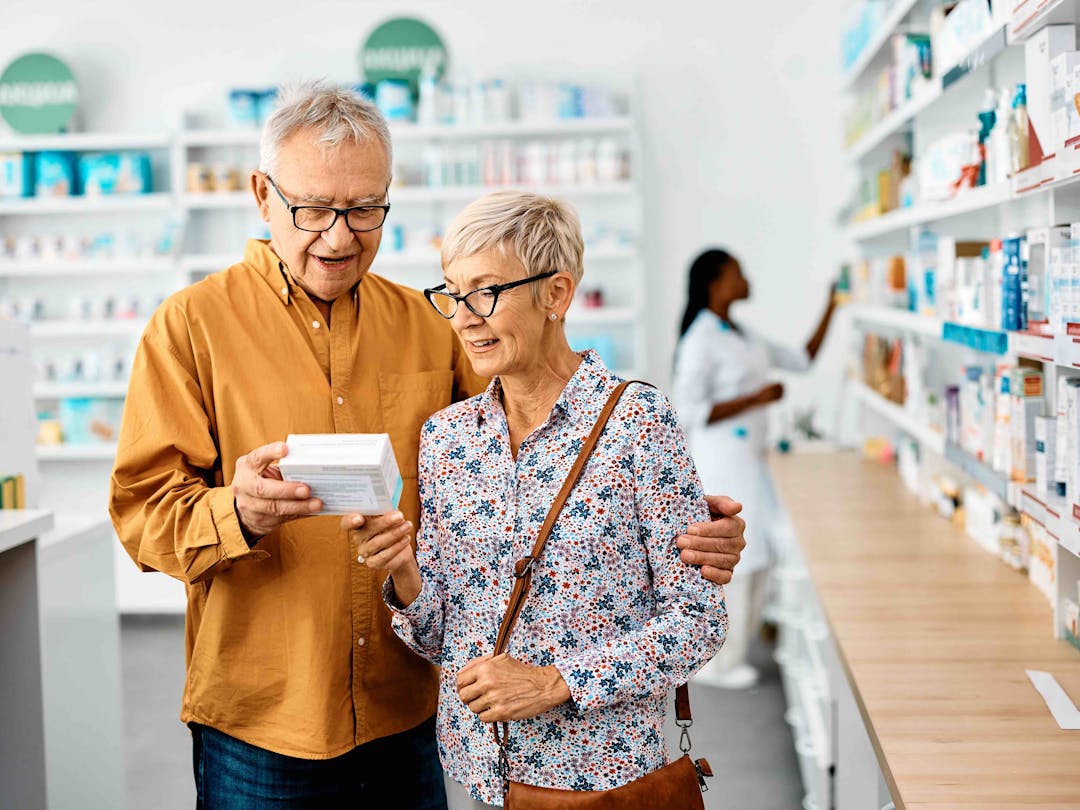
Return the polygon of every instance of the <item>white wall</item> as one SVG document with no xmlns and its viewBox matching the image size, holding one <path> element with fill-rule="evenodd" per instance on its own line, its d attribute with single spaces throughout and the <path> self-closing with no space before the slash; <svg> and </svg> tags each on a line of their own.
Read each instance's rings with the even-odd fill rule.
<svg viewBox="0 0 1080 810">
<path fill-rule="evenodd" d="M 492 74 L 638 78 L 643 104 L 646 218 L 645 255 L 650 276 L 650 377 L 666 381 L 690 260 L 704 245 L 723 244 L 740 256 L 754 286 L 753 299 L 737 314 L 789 342 L 805 342 L 824 301 L 827 279 L 835 274 L 839 246 L 831 219 L 843 195 L 838 98 L 839 11 L 844 0 L 699 3 L 680 0 L 665 3 L 562 0 L 527 5 L 486 0 L 416 0 L 407 6 L 368 2 L 253 3 L 194 0 L 184 4 L 7 0 L 0 43 L 0 65 L 26 50 L 50 49 L 72 64 L 85 95 L 85 130 L 161 130 L 174 125 L 177 109 L 218 109 L 231 86 L 266 86 L 291 78 L 322 76 L 335 80 L 356 80 L 358 46 L 373 26 L 389 15 L 421 15 L 441 31 L 454 64 L 469 67 L 475 76 Z M 839 373 L 836 361 L 821 365 L 791 393 L 791 400 L 833 402 Z"/>
</svg>

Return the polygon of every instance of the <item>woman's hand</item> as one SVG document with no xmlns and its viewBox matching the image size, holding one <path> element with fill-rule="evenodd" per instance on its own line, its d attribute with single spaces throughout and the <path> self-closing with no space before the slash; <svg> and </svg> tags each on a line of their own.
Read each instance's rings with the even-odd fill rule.
<svg viewBox="0 0 1080 810">
<path fill-rule="evenodd" d="M 541 714 L 569 700 L 572 694 L 555 665 L 540 667 L 520 662 L 506 654 L 496 656 L 487 655 L 471 660 L 459 673 L 457 679 L 459 695 L 465 704 L 486 723 L 527 719 Z"/>
<path fill-rule="evenodd" d="M 400 511 L 373 517 L 367 517 L 357 514 L 347 514 L 342 517 L 341 528 L 357 541 L 357 562 L 372 569 L 389 571 L 392 576 L 395 593 L 400 604 L 405 607 L 412 603 L 420 593 L 422 583 L 412 544 L 412 523 L 406 520 Z"/>
</svg>

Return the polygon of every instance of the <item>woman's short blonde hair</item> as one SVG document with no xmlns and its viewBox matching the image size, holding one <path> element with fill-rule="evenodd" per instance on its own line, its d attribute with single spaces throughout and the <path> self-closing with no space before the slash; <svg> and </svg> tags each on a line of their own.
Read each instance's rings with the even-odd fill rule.
<svg viewBox="0 0 1080 810">
<path fill-rule="evenodd" d="M 496 191 L 488 194 L 470 204 L 455 217 L 444 237 L 441 250 L 441 260 L 444 270 L 455 260 L 491 250 L 513 255 L 524 267 L 529 276 L 553 270 L 569 273 L 577 286 L 583 275 L 583 259 L 584 245 L 579 218 L 575 209 L 567 203 L 534 193 L 521 191 Z"/>
</svg>

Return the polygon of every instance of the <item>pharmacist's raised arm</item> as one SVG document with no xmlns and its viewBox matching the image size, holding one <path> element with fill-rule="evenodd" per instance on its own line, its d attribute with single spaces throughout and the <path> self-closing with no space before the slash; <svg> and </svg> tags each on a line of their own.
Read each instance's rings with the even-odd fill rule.
<svg viewBox="0 0 1080 810">
<path fill-rule="evenodd" d="M 142 337 L 133 364 L 110 489 L 109 510 L 117 533 L 127 552 L 142 570 L 162 572 L 189 583 L 205 580 L 230 567 L 237 559 L 267 558 L 266 552 L 250 546 L 242 528 L 234 505 L 234 491 L 224 479 L 219 451 L 216 445 L 195 370 L 194 358 L 188 354 L 191 344 L 167 333 L 163 317 L 154 317 Z"/>
</svg>

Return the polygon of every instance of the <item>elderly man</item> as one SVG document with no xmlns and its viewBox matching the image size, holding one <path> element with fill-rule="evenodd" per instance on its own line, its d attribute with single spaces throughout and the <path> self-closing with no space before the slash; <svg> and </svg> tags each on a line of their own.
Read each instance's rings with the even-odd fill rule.
<svg viewBox="0 0 1080 810">
<path fill-rule="evenodd" d="M 474 375 L 448 323 L 432 311 L 420 293 L 369 273 L 390 204 L 391 144 L 387 125 L 372 104 L 351 92 L 310 83 L 285 94 L 262 135 L 260 169 L 251 176 L 255 200 L 271 232 L 270 242 L 249 241 L 241 262 L 170 297 L 152 317 L 135 358 L 111 487 L 110 513 L 123 545 L 142 570 L 164 572 L 187 584 L 187 677 L 180 716 L 193 732 L 194 766 L 200 808 L 445 808 L 442 773 L 434 740 L 437 672 L 396 639 L 380 594 L 384 576 L 357 561 L 356 538 L 348 535 L 302 484 L 284 482 L 275 463 L 287 452 L 281 440 L 287 433 L 389 433 L 404 482 L 399 509 L 415 526 L 418 520 L 417 463 L 420 425 L 436 411 L 483 390 L 486 382 Z M 711 504 L 716 521 L 692 527 L 679 540 L 685 562 L 701 565 L 704 577 L 726 583 L 744 545 L 738 504 L 718 497 Z"/>
</svg>

